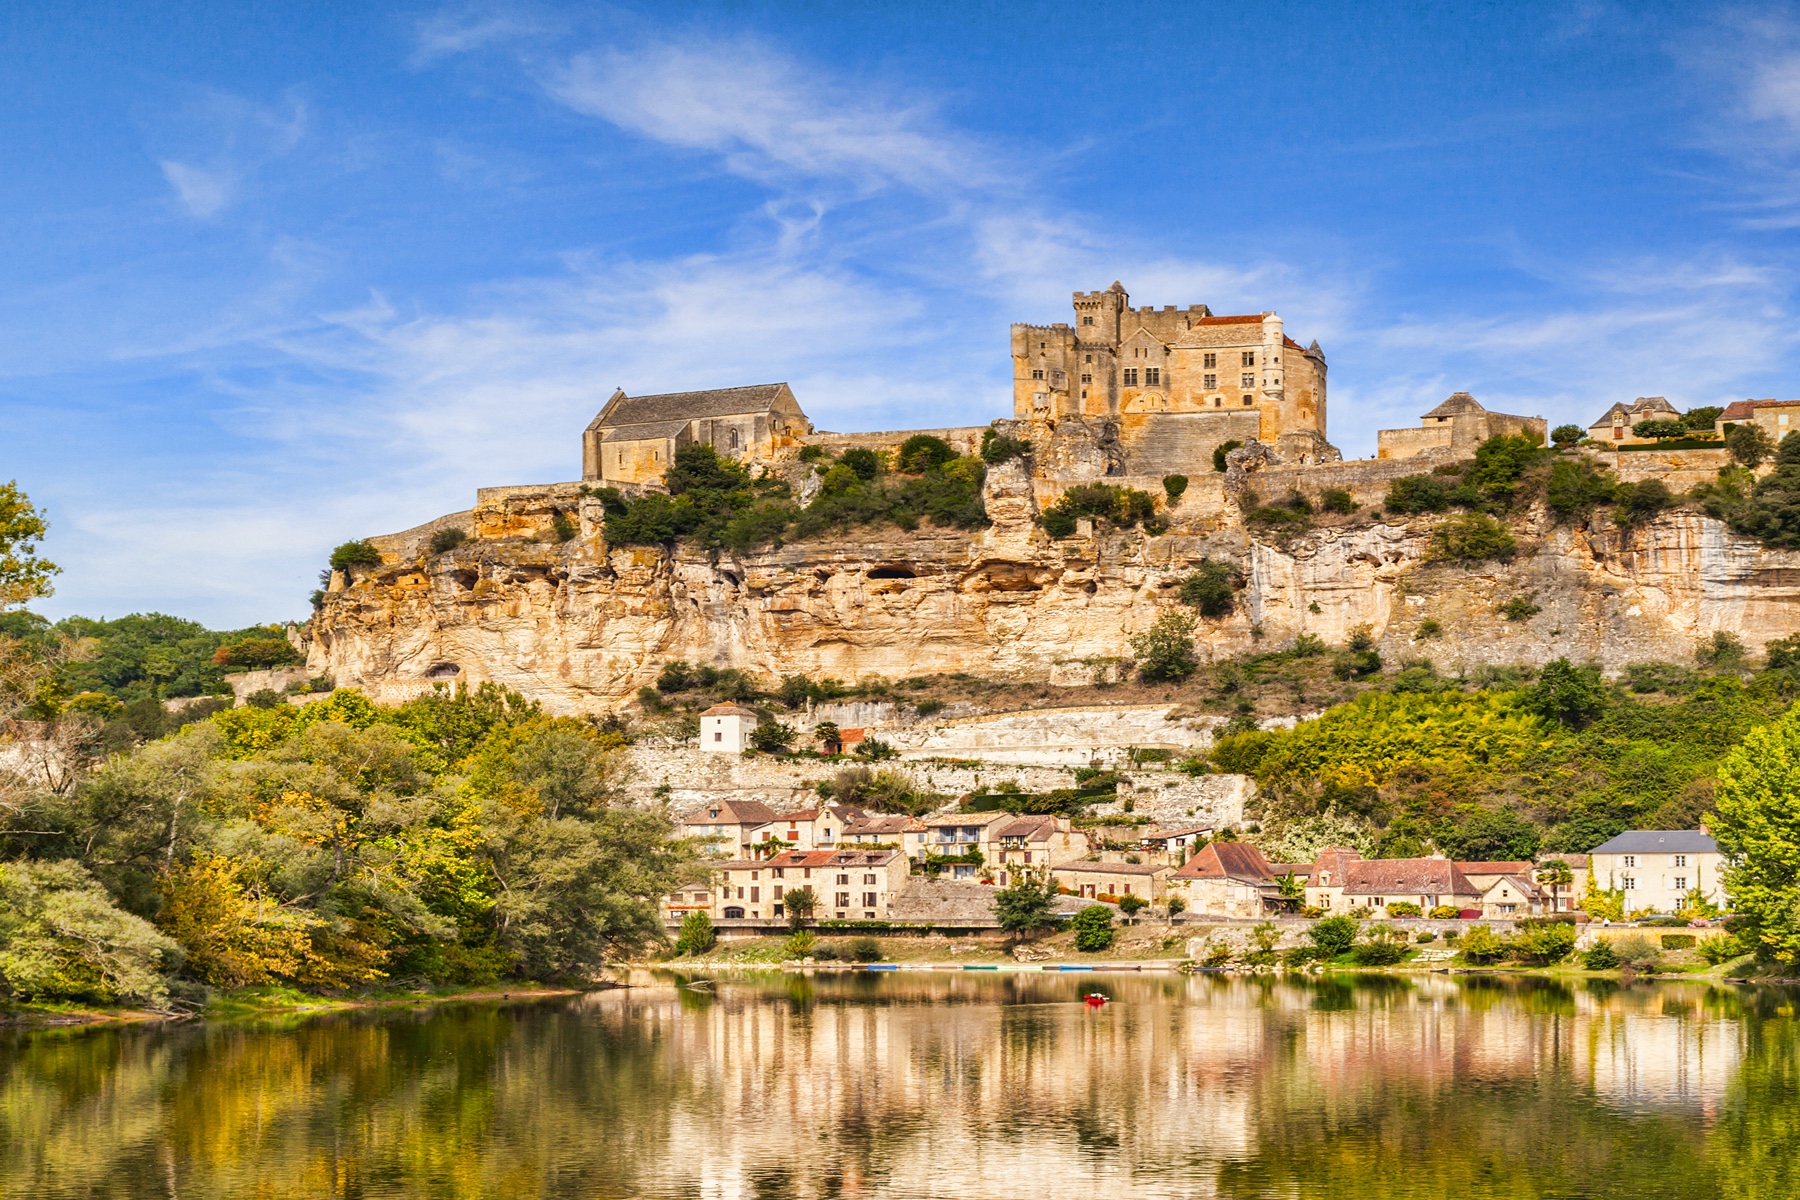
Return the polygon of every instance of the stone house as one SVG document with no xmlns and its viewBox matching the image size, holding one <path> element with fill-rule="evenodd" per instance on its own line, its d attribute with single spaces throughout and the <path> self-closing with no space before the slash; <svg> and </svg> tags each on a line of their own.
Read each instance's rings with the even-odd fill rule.
<svg viewBox="0 0 1800 1200">
<path fill-rule="evenodd" d="M 700 748 L 708 752 L 740 754 L 750 747 L 750 736 L 760 723 L 760 719 L 753 710 L 734 703 L 719 703 L 704 711 L 700 718 Z"/>
<path fill-rule="evenodd" d="M 1607 890 L 1623 890 L 1625 912 L 1674 913 L 1680 909 L 1689 893 L 1698 890 L 1709 902 L 1723 906 L 1726 900 L 1722 879 L 1725 860 L 1713 838 L 1704 829 L 1683 831 L 1629 830 L 1594 848 L 1589 854 L 1592 887 Z"/>
<path fill-rule="evenodd" d="M 1738 424 L 1755 424 L 1761 426 L 1774 442 L 1778 442 L 1796 427 L 1800 427 L 1800 400 L 1765 399 L 1736 401 L 1726 407 L 1715 422 L 1715 430 L 1722 436 Z"/>
<path fill-rule="evenodd" d="M 898 848 L 910 861 L 920 861 L 924 858 L 928 827 L 922 819 L 903 815 L 894 816 L 862 815 L 842 829 L 841 840 L 843 846 L 878 844 Z"/>
<path fill-rule="evenodd" d="M 1276 875 L 1260 849 L 1248 843 L 1230 842 L 1212 842 L 1201 849 L 1169 878 L 1168 891 L 1182 895 L 1188 912 L 1208 916 L 1254 918 L 1263 915 L 1275 893 Z"/>
<path fill-rule="evenodd" d="M 1128 895 L 1135 895 L 1153 903 L 1162 899 L 1167 882 L 1174 869 L 1165 865 L 1138 863 L 1077 861 L 1053 867 L 1050 872 L 1052 881 L 1079 897 L 1113 902 Z"/>
<path fill-rule="evenodd" d="M 777 820 L 777 816 L 769 806 L 759 801 L 727 800 L 709 804 L 705 809 L 683 821 L 684 832 L 689 837 L 709 839 L 713 848 L 712 853 L 735 856 L 749 853 L 750 847 L 765 838 Z"/>
<path fill-rule="evenodd" d="M 1527 417 L 1488 411 L 1467 392 L 1457 392 L 1422 416 L 1419 428 L 1378 430 L 1378 459 L 1404 459 L 1431 451 L 1445 451 L 1447 456 L 1458 457 L 1470 454 L 1484 441 L 1494 436 L 1526 434 L 1542 445 L 1547 437 L 1547 421 L 1541 417 Z"/>
<path fill-rule="evenodd" d="M 1503 877 L 1512 876 L 1530 877 L 1536 868 L 1532 862 L 1524 860 L 1484 860 L 1480 861 L 1456 861 L 1456 867 L 1476 890 L 1483 893 Z"/>
<path fill-rule="evenodd" d="M 996 833 L 995 879 L 998 886 L 1007 886 L 1025 871 L 1052 867 L 1086 857 L 1089 846 L 1086 832 L 1072 829 L 1068 817 L 1038 815 L 1021 817 L 999 827 Z"/>
<path fill-rule="evenodd" d="M 892 850 L 789 850 L 766 860 L 738 859 L 716 867 L 712 917 L 719 920 L 784 921 L 786 892 L 808 887 L 815 897 L 814 919 L 861 920 L 886 919 L 897 896 L 906 888 L 910 870 L 903 854 Z"/>
<path fill-rule="evenodd" d="M 1121 473 L 1152 476 L 1210 471 L 1212 450 L 1227 441 L 1262 440 L 1293 462 L 1337 461 L 1341 456 L 1326 442 L 1326 361 L 1316 341 L 1304 348 L 1287 336 L 1277 314 L 1217 315 L 1204 305 L 1131 308 L 1125 287 L 1117 281 L 1105 291 L 1073 294 L 1074 324 L 1012 326 L 1015 420 L 1053 424 L 1068 417 L 1108 424 L 1116 435 Z"/>
<path fill-rule="evenodd" d="M 1173 828 L 1158 829 L 1144 836 L 1140 843 L 1145 850 L 1161 854 L 1173 865 L 1186 863 L 1192 856 L 1196 847 L 1214 834 L 1215 828 L 1209 825 L 1190 825 Z"/>
<path fill-rule="evenodd" d="M 1580 899 L 1588 890 L 1590 858 L 1588 854 L 1548 853 L 1540 855 L 1534 867 L 1532 879 L 1537 880 L 1537 871 L 1550 861 L 1559 861 L 1570 870 L 1570 882 L 1554 885 L 1539 883 L 1545 892 L 1547 911 L 1565 912 L 1576 910 Z"/>
<path fill-rule="evenodd" d="M 676 926 L 690 913 L 696 911 L 706 912 L 710 916 L 715 906 L 711 887 L 702 883 L 689 883 L 679 888 L 664 900 L 665 921 Z"/>
<path fill-rule="evenodd" d="M 1341 907 L 1342 890 L 1349 864 L 1360 860 L 1360 854 L 1351 848 L 1332 847 L 1321 851 L 1307 872 L 1304 902 L 1304 906 L 1328 910 Z"/>
<path fill-rule="evenodd" d="M 1424 914 L 1443 904 L 1467 911 L 1479 908 L 1482 894 L 1451 861 L 1443 857 L 1373 860 L 1364 860 L 1353 850 L 1330 850 L 1322 852 L 1306 888 L 1307 904 L 1333 913 L 1367 909 L 1379 916 L 1394 902 L 1416 903 Z"/>
<path fill-rule="evenodd" d="M 1538 914 L 1545 911 L 1546 895 L 1528 873 L 1501 875 L 1481 890 L 1480 908 L 1484 917 L 1505 918 Z"/>
<path fill-rule="evenodd" d="M 966 863 L 954 864 L 945 868 L 944 874 L 951 879 L 968 879 L 980 877 L 985 869 L 998 861 L 997 831 L 1001 826 L 1010 824 L 1017 818 L 1012 814 L 1002 811 L 975 813 L 958 813 L 925 818 L 927 829 L 925 847 L 927 853 L 945 857 L 961 855 L 971 850 L 979 851 L 983 866 Z"/>
<path fill-rule="evenodd" d="M 786 383 L 634 397 L 618 389 L 583 433 L 583 480 L 611 484 L 658 484 L 680 447 L 693 444 L 710 444 L 721 456 L 747 463 L 769 462 L 778 448 L 795 445 L 812 427 Z"/>
<path fill-rule="evenodd" d="M 834 849 L 839 845 L 846 831 L 864 817 L 862 810 L 839 805 L 827 805 L 780 816 L 768 832 L 788 843 L 790 850 Z"/>
<path fill-rule="evenodd" d="M 1681 414 L 1665 397 L 1637 397 L 1631 405 L 1616 402 L 1588 427 L 1588 437 L 1596 441 L 1622 445 L 1641 444 L 1654 440 L 1636 436 L 1632 431 L 1637 424 L 1650 420 L 1670 420 L 1679 418 Z"/>
</svg>

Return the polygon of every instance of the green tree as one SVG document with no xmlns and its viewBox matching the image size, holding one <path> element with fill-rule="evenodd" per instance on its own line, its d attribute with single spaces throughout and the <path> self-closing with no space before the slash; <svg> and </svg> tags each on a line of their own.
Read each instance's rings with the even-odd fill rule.
<svg viewBox="0 0 1800 1200">
<path fill-rule="evenodd" d="M 1510 953 L 1510 947 L 1488 925 L 1476 925 L 1464 933 L 1460 941 L 1460 952 L 1467 961 L 1484 966 L 1499 961 Z"/>
<path fill-rule="evenodd" d="M 1565 424 L 1557 427 L 1551 432 L 1551 441 L 1558 447 L 1571 446 L 1586 438 L 1586 431 L 1581 426 L 1573 424 Z"/>
<path fill-rule="evenodd" d="M 1775 451 L 1775 443 L 1765 429 L 1753 422 L 1733 426 L 1725 435 L 1725 447 L 1732 458 L 1744 467 L 1753 469 L 1771 457 Z"/>
<path fill-rule="evenodd" d="M 1115 938 L 1112 910 L 1103 905 L 1091 905 L 1080 910 L 1070 922 L 1074 932 L 1075 949 L 1084 953 L 1096 953 L 1110 948 Z"/>
<path fill-rule="evenodd" d="M 1620 526 L 1629 527 L 1649 520 L 1676 503 L 1676 498 L 1661 480 L 1651 479 L 1632 484 L 1622 484 L 1615 491 L 1616 512 L 1615 519 Z"/>
<path fill-rule="evenodd" d="M 712 948 L 716 941 L 716 931 L 708 913 L 696 910 L 688 912 L 682 921 L 674 947 L 676 953 L 693 956 L 704 954 Z"/>
<path fill-rule="evenodd" d="M 1680 437 L 1688 432 L 1687 427 L 1681 419 L 1654 419 L 1639 422 L 1631 428 L 1634 436 L 1653 439 L 1659 442 L 1666 439 Z"/>
<path fill-rule="evenodd" d="M 1231 439 L 1214 448 L 1212 455 L 1213 471 L 1223 473 L 1229 469 L 1228 456 L 1231 451 L 1241 448 L 1243 444 L 1241 440 Z"/>
<path fill-rule="evenodd" d="M 0 486 L 0 614 L 34 599 L 50 596 L 54 592 L 49 580 L 61 570 L 56 564 L 42 558 L 37 553 L 39 544 L 48 532 L 48 522 L 14 480 Z"/>
<path fill-rule="evenodd" d="M 1044 873 L 1024 872 L 1011 885 L 995 892 L 993 898 L 995 916 L 1000 928 L 1011 937 L 1027 937 L 1041 930 L 1055 927 L 1058 921 L 1053 908 L 1057 894 L 1054 885 Z"/>
<path fill-rule="evenodd" d="M 1535 826 L 1511 810 L 1502 809 L 1480 812 L 1457 821 L 1437 839 L 1442 849 L 1454 859 L 1461 861 L 1506 861 L 1529 860 L 1537 850 L 1542 835 Z"/>
<path fill-rule="evenodd" d="M 1561 911 L 1560 897 L 1562 888 L 1572 886 L 1573 882 L 1573 872 L 1567 862 L 1559 858 L 1548 860 L 1538 865 L 1535 874 L 1535 882 L 1550 889 L 1552 900 L 1552 911 Z"/>
<path fill-rule="evenodd" d="M 804 886 L 787 891 L 784 898 L 784 910 L 791 929 L 796 932 L 804 928 L 806 922 L 812 918 L 816 910 L 817 904 L 816 894 L 812 888 Z"/>
<path fill-rule="evenodd" d="M 1163 484 L 1168 501 L 1171 506 L 1177 504 L 1188 487 L 1189 481 L 1188 476 L 1177 474 L 1171 474 L 1163 478 Z"/>
<path fill-rule="evenodd" d="M 841 735 L 839 727 L 834 721 L 820 721 L 813 727 L 813 740 L 822 747 L 828 743 L 838 742 Z"/>
<path fill-rule="evenodd" d="M 182 963 L 180 947 L 144 920 L 117 908 L 102 885 L 76 861 L 0 863 L 0 995 L 31 1000 L 125 1001 L 161 1006 L 168 1000 L 168 975 Z"/>
<path fill-rule="evenodd" d="M 1493 559 L 1511 559 L 1517 551 L 1517 542 L 1504 525 L 1484 513 L 1470 513 L 1442 520 L 1432 531 L 1432 558 L 1463 563 L 1470 563 Z"/>
<path fill-rule="evenodd" d="M 904 441 L 899 449 L 897 460 L 899 471 L 910 474 L 922 474 L 931 469 L 956 460 L 960 456 L 948 443 L 933 435 L 925 434 L 915 434 Z"/>
<path fill-rule="evenodd" d="M 1791 967 L 1800 962 L 1800 710 L 1798 706 L 1773 723 L 1750 731 L 1739 746 L 1720 763 L 1715 794 L 1715 817 L 1709 826 L 1728 863 L 1723 879 L 1741 924 L 1734 932 L 1759 956 Z"/>
<path fill-rule="evenodd" d="M 1688 431 L 1699 433 L 1709 433 L 1713 431 L 1719 418 L 1725 410 L 1719 406 L 1700 406 L 1689 410 L 1681 416 L 1681 422 Z"/>
<path fill-rule="evenodd" d="M 795 736 L 794 729 L 782 722 L 770 719 L 762 721 L 751 731 L 750 742 L 755 749 L 765 753 L 784 753 L 792 746 Z"/>
<path fill-rule="evenodd" d="M 1134 918 L 1138 912 L 1149 906 L 1149 901 L 1142 897 L 1131 893 L 1120 898 L 1118 905 L 1120 913 L 1127 918 Z"/>
<path fill-rule="evenodd" d="M 1196 625 L 1195 617 L 1172 610 L 1161 614 L 1146 632 L 1131 637 L 1130 642 L 1141 678 L 1147 681 L 1181 681 L 1194 673 L 1198 666 L 1192 635 Z"/>
<path fill-rule="evenodd" d="M 285 637 L 253 637 L 239 639 L 220 647 L 212 656 L 213 665 L 223 668 L 237 670 L 261 670 L 276 666 L 299 662 L 301 657 Z"/>
<path fill-rule="evenodd" d="M 1584 517 L 1597 506 L 1611 502 L 1616 494 L 1618 485 L 1611 472 L 1584 456 L 1560 458 L 1553 463 L 1545 483 L 1545 503 L 1559 521 L 1568 521 Z"/>
<path fill-rule="evenodd" d="M 1521 705 L 1526 710 L 1575 728 L 1583 728 L 1604 712 L 1612 698 L 1595 668 L 1575 667 L 1565 656 L 1546 665 L 1537 682 L 1521 697 Z"/>
<path fill-rule="evenodd" d="M 381 562 L 381 555 L 367 539 L 361 539 L 344 543 L 335 548 L 329 559 L 329 566 L 334 570 L 345 570 L 352 567 L 361 566 L 370 567 L 379 566 Z"/>
<path fill-rule="evenodd" d="M 1318 920 L 1307 932 L 1321 958 L 1334 958 L 1350 950 L 1357 937 L 1358 925 L 1355 919 L 1347 915 L 1339 915 Z"/>
</svg>

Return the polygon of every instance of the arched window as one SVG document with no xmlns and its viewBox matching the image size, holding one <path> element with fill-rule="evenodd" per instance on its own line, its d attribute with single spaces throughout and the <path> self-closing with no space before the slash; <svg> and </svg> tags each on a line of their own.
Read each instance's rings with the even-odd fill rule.
<svg viewBox="0 0 1800 1200">
<path fill-rule="evenodd" d="M 744 908 L 736 906 L 725 907 L 723 914 L 724 919 L 743 919 L 745 915 Z"/>
<path fill-rule="evenodd" d="M 739 432 L 734 428 L 729 431 L 728 436 L 728 448 L 735 449 L 739 447 Z"/>
</svg>

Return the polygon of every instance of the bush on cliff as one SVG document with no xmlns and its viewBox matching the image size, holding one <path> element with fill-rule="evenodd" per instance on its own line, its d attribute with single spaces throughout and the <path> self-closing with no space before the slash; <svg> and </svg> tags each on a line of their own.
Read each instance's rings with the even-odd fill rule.
<svg viewBox="0 0 1800 1200">
<path fill-rule="evenodd" d="M 382 557 L 369 541 L 363 539 L 344 543 L 335 548 L 329 559 L 329 565 L 332 570 L 344 570 L 357 566 L 380 566 Z"/>
<path fill-rule="evenodd" d="M 1464 563 L 1472 563 L 1492 559 L 1510 559 L 1517 551 L 1517 543 L 1505 526 L 1486 514 L 1477 512 L 1451 517 L 1439 523 L 1432 531 L 1431 556 L 1436 559 Z"/>
<path fill-rule="evenodd" d="M 1085 517 L 1123 529 L 1141 524 L 1150 525 L 1154 522 L 1154 498 L 1141 490 L 1102 484 L 1072 486 L 1040 517 L 1040 523 L 1052 537 L 1065 537 L 1074 533 L 1077 519 Z"/>
<path fill-rule="evenodd" d="M 1775 454 L 1776 466 L 1770 474 L 1754 484 L 1747 500 L 1725 512 L 1725 519 L 1734 531 L 1756 538 L 1766 547 L 1784 549 L 1800 549 L 1800 438 L 1789 436 L 1781 440 Z"/>
<path fill-rule="evenodd" d="M 1008 437 L 1000 434 L 993 427 L 984 431 L 980 451 L 981 460 L 990 465 L 998 465 L 1011 459 L 1028 457 L 1032 451 L 1031 443 L 1027 440 Z"/>
<path fill-rule="evenodd" d="M 1196 623 L 1195 618 L 1179 611 L 1164 611 L 1148 630 L 1129 639 L 1141 679 L 1151 682 L 1179 681 L 1193 674 L 1198 665 L 1192 636 Z"/>
<path fill-rule="evenodd" d="M 1204 617 L 1215 618 L 1229 615 L 1235 606 L 1235 591 L 1243 585 L 1243 579 L 1237 569 L 1230 564 L 1203 559 L 1198 569 L 1188 575 L 1181 585 L 1178 595 L 1181 602 L 1194 608 Z"/>
</svg>

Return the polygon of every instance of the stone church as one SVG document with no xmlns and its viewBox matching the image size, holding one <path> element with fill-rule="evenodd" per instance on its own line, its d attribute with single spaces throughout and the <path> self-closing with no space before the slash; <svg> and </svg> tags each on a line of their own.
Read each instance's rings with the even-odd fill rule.
<svg viewBox="0 0 1800 1200">
<path fill-rule="evenodd" d="M 583 480 L 613 484 L 658 484 L 680 446 L 698 443 L 710 444 L 722 455 L 744 462 L 767 462 L 777 449 L 794 445 L 813 429 L 786 383 L 632 397 L 618 389 L 583 433 Z"/>
</svg>

